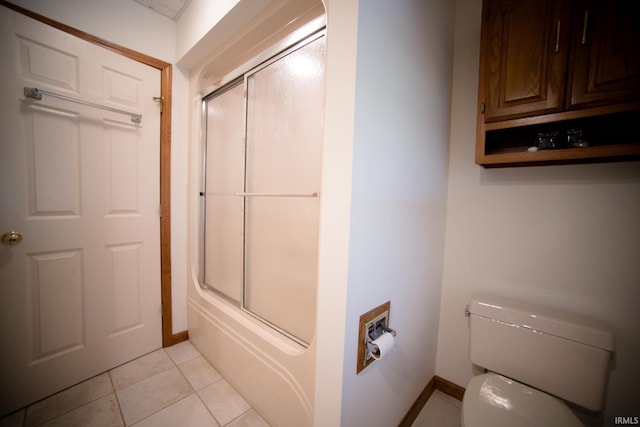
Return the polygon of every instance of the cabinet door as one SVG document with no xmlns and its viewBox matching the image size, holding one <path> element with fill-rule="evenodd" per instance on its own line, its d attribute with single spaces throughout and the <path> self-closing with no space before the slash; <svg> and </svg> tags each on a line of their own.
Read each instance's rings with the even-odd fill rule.
<svg viewBox="0 0 640 427">
<path fill-rule="evenodd" d="M 554 0 L 485 0 L 484 11 L 486 33 L 483 36 L 483 55 L 485 91 L 485 122 L 527 116 L 556 111 L 564 107 L 566 81 L 565 76 L 568 59 L 569 24 L 567 2 Z"/>
<path fill-rule="evenodd" d="M 569 102 L 571 106 L 619 102 L 634 99 L 640 99 L 640 0 L 579 0 L 574 10 L 577 20 L 573 33 L 572 83 Z"/>
</svg>

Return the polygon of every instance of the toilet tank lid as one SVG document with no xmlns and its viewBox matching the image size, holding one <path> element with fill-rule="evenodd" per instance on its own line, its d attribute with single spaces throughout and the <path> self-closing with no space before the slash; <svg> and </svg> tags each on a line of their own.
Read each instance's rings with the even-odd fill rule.
<svg viewBox="0 0 640 427">
<path fill-rule="evenodd" d="M 482 293 L 474 293 L 468 308 L 471 314 L 508 323 L 588 345 L 613 352 L 615 346 L 613 330 L 610 325 L 605 322 L 574 313 L 564 311 L 506 297 Z"/>
</svg>

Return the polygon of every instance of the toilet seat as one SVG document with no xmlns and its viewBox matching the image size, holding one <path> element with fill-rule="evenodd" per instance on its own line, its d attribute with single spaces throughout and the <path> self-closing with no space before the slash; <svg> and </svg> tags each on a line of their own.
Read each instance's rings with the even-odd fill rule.
<svg viewBox="0 0 640 427">
<path fill-rule="evenodd" d="M 569 427 L 582 425 L 576 416 L 562 400 L 492 372 L 472 378 L 467 386 L 462 403 L 462 427 L 486 427 L 507 426 L 511 427 L 548 426 Z"/>
</svg>

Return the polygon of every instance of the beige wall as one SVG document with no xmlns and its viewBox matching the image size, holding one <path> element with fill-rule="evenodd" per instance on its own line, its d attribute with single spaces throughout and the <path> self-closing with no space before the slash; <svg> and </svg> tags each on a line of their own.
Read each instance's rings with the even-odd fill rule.
<svg viewBox="0 0 640 427">
<path fill-rule="evenodd" d="M 54 1 L 38 0 L 10 0 L 10 2 L 93 35 L 129 48 L 167 62 L 174 62 L 176 39 L 175 22 L 156 13 L 145 7 L 130 0 L 109 0 L 108 2 L 95 0 L 58 0 Z"/>
<path fill-rule="evenodd" d="M 636 328 L 640 323 L 640 310 L 636 307 L 640 297 L 640 163 L 629 162 L 606 164 L 532 167 L 523 168 L 487 169 L 474 165 L 474 153 L 481 0 L 457 0 L 456 15 L 448 200 L 444 269 L 436 374 L 464 387 L 473 373 L 467 354 L 468 325 L 463 310 L 473 291 L 485 291 L 517 297 L 586 314 L 610 322 L 615 329 L 617 344 L 607 395 L 606 408 L 603 414 L 585 418 L 588 424 L 613 424 L 613 416 L 638 415 L 636 382 L 640 375 L 640 342 Z"/>
</svg>

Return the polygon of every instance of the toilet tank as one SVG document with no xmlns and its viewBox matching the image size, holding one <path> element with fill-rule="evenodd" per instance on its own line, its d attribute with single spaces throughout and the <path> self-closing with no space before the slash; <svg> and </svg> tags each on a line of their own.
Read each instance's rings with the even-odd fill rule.
<svg viewBox="0 0 640 427">
<path fill-rule="evenodd" d="M 593 411 L 602 410 L 610 357 L 614 349 L 614 336 L 611 327 L 603 322 L 580 315 L 495 295 L 474 294 L 469 305 L 470 319 L 470 360 L 474 364 L 546 392 Z"/>
</svg>

